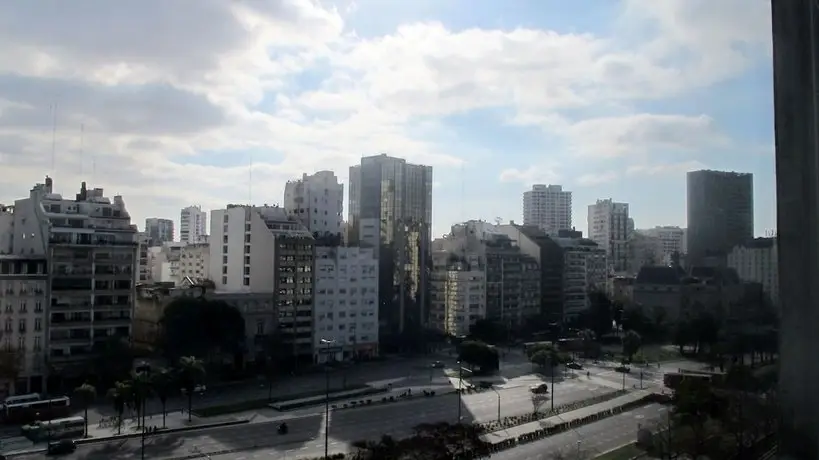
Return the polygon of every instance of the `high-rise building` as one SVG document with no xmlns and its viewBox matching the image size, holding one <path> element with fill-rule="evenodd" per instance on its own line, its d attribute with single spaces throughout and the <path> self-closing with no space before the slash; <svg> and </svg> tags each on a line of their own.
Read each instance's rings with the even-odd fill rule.
<svg viewBox="0 0 819 460">
<path fill-rule="evenodd" d="M 122 197 L 106 198 L 100 188 L 88 190 L 83 182 L 79 194 L 69 199 L 53 192 L 52 179 L 47 177 L 44 184 L 35 185 L 28 198 L 16 200 L 12 213 L 14 218 L 9 228 L 0 229 L 0 233 L 12 232 L 11 253 L 24 258 L 44 257 L 50 273 L 50 292 L 47 305 L 36 301 L 32 305 L 20 303 L 17 308 L 30 308 L 47 315 L 47 321 L 38 328 L 37 324 L 19 323 L 16 329 L 22 334 L 43 335 L 31 345 L 46 352 L 49 366 L 63 379 L 62 388 L 83 383 L 70 381 L 70 377 L 87 369 L 87 362 L 95 357 L 98 346 L 110 340 L 129 339 L 138 272 L 138 252 L 137 229 L 131 222 Z M 42 291 L 42 283 L 31 286 L 37 294 Z"/>
<path fill-rule="evenodd" d="M 686 229 L 675 226 L 655 226 L 655 228 L 639 230 L 636 232 L 649 236 L 657 238 L 661 241 L 663 252 L 664 263 L 669 263 L 674 253 L 682 254 L 686 254 L 687 250 L 686 233 Z"/>
<path fill-rule="evenodd" d="M 779 277 L 777 243 L 776 238 L 758 238 L 736 247 L 727 255 L 727 266 L 735 270 L 742 281 L 759 283 L 775 306 L 779 305 Z"/>
<path fill-rule="evenodd" d="M 687 172 L 687 237 L 688 254 L 686 258 L 686 266 L 691 266 L 716 263 L 722 265 L 727 255 L 735 246 L 743 244 L 753 238 L 753 174 L 706 170 Z"/>
<path fill-rule="evenodd" d="M 181 210 L 180 217 L 180 242 L 187 244 L 191 244 L 204 243 L 207 232 L 207 213 L 201 210 L 201 206 L 189 206 Z"/>
<path fill-rule="evenodd" d="M 331 235 L 341 237 L 343 230 L 343 204 L 344 188 L 343 184 L 339 184 L 338 179 L 332 171 L 320 171 L 312 175 L 304 174 L 301 180 L 288 181 L 285 187 L 283 206 L 290 215 L 297 218 L 301 222 L 317 237 Z"/>
<path fill-rule="evenodd" d="M 626 271 L 628 263 L 628 238 L 633 228 L 633 222 L 629 217 L 629 204 L 614 202 L 610 199 L 600 200 L 588 207 L 588 237 L 606 251 L 609 269 L 616 272 Z"/>
<path fill-rule="evenodd" d="M 560 230 L 567 230 L 572 228 L 572 192 L 563 190 L 561 185 L 547 185 L 537 184 L 523 194 L 523 221 L 526 226 L 537 226 L 551 236 L 556 236 Z"/>
<path fill-rule="evenodd" d="M 780 405 L 779 458 L 804 459 L 819 459 L 819 378 L 819 363 L 810 351 L 819 348 L 819 282 L 819 153 L 819 135 L 816 128 L 819 123 L 819 71 L 819 6 L 815 0 L 772 1 L 774 99 L 777 195 L 777 241 L 781 312 L 779 358 L 779 385 L 777 394 Z"/>
<path fill-rule="evenodd" d="M 379 310 L 380 330 L 382 337 L 420 331 L 427 324 L 428 289 L 427 276 L 429 269 L 432 208 L 432 167 L 407 163 L 405 160 L 381 154 L 362 158 L 361 164 L 350 168 L 349 226 L 351 225 L 348 244 L 374 248 L 379 262 Z"/>
<path fill-rule="evenodd" d="M 224 209 L 211 211 L 209 259 L 209 272 L 217 290 L 238 292 L 269 293 L 274 296 L 280 333 L 285 344 L 301 361 L 313 362 L 313 328 L 314 238 L 304 225 L 277 206 L 263 206 L 229 205 Z"/>
<path fill-rule="evenodd" d="M 329 359 L 339 361 L 351 359 L 375 357 L 378 353 L 378 263 L 374 256 L 374 250 L 370 248 L 320 246 L 316 248 L 315 286 L 315 329 L 314 340 L 315 362 L 320 363 Z M 329 353 L 323 349 L 322 340 L 333 341 L 331 347 L 337 351 Z"/>
<path fill-rule="evenodd" d="M 144 233 L 148 236 L 151 246 L 159 246 L 166 242 L 172 242 L 174 239 L 174 223 L 171 219 L 157 218 L 147 218 L 145 222 L 145 229 Z"/>
</svg>

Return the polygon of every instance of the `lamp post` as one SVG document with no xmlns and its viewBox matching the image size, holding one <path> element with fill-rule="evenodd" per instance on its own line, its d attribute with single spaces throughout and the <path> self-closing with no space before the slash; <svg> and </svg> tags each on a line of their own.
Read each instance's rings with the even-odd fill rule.
<svg viewBox="0 0 819 460">
<path fill-rule="evenodd" d="M 463 369 L 461 360 L 458 360 L 457 362 L 459 369 L 459 373 L 458 396 L 458 416 L 457 423 L 461 423 L 461 419 L 462 385 L 462 373 Z"/>
<path fill-rule="evenodd" d="M 492 387 L 489 388 L 496 393 L 497 397 L 497 419 L 499 423 L 501 419 L 501 397 L 499 392 L 496 388 Z"/>
<path fill-rule="evenodd" d="M 144 387 L 139 389 L 144 393 L 141 396 L 141 413 L 142 421 L 141 444 L 141 460 L 145 460 L 145 440 L 147 432 L 145 424 L 146 418 L 146 408 L 147 392 L 147 388 Z M 145 374 L 146 384 L 150 380 L 151 372 L 151 367 L 146 365 L 145 370 Z"/>
<path fill-rule="evenodd" d="M 329 455 L 328 451 L 329 447 L 329 405 L 330 383 L 329 371 L 330 347 L 335 341 L 321 338 L 320 343 L 325 346 L 325 400 L 325 437 L 324 435 L 325 453 L 324 458 L 329 460 Z"/>
</svg>

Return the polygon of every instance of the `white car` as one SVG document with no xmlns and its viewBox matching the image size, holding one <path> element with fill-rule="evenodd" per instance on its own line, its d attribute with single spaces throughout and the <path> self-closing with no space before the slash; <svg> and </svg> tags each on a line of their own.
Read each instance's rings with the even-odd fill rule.
<svg viewBox="0 0 819 460">
<path fill-rule="evenodd" d="M 204 393 L 207 389 L 206 385 L 202 384 L 198 384 L 194 386 L 194 393 L 200 394 L 200 395 Z M 184 388 L 182 388 L 181 391 L 182 394 L 187 394 L 187 390 Z"/>
</svg>

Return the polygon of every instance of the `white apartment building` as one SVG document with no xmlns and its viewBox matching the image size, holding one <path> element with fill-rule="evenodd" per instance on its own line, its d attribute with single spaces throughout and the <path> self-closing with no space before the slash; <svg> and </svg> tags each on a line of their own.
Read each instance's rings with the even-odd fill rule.
<svg viewBox="0 0 819 460">
<path fill-rule="evenodd" d="M 67 199 L 54 192 L 52 179 L 47 177 L 44 184 L 35 185 L 28 198 L 17 200 L 12 210 L 13 218 L 11 244 L 11 253 L 21 256 L 46 256 L 51 278 L 50 302 L 46 307 L 49 322 L 46 342 L 49 366 L 59 372 L 60 378 L 69 378 L 73 369 L 82 371 L 87 365 L 82 363 L 94 357 L 94 345 L 116 338 L 129 338 L 138 272 L 138 247 L 136 226 L 132 225 L 122 197 L 116 196 L 111 199 L 104 197 L 102 189 L 87 190 L 84 182 L 77 197 Z M 78 384 L 82 382 L 64 382 L 68 385 Z"/>
<path fill-rule="evenodd" d="M 670 258 L 665 257 L 663 243 L 659 238 L 638 232 L 633 232 L 629 237 L 627 241 L 627 257 L 626 270 L 627 274 L 636 276 L 643 266 L 669 266 Z"/>
<path fill-rule="evenodd" d="M 201 206 L 189 206 L 181 210 L 180 217 L 180 241 L 186 244 L 192 244 L 203 243 L 207 232 L 207 213 L 201 210 Z"/>
<path fill-rule="evenodd" d="M 549 235 L 557 235 L 559 230 L 567 230 L 572 228 L 572 192 L 563 190 L 561 185 L 549 185 L 537 184 L 523 194 L 523 219 L 524 225 L 536 226 L 544 231 Z"/>
<path fill-rule="evenodd" d="M 757 238 L 745 245 L 736 247 L 728 254 L 727 261 L 728 267 L 735 269 L 741 281 L 760 283 L 764 292 L 768 295 L 775 306 L 779 306 L 779 280 L 777 238 Z"/>
<path fill-rule="evenodd" d="M 316 248 L 315 269 L 315 291 L 314 362 L 319 363 L 325 362 L 329 359 L 339 361 L 355 358 L 373 357 L 378 355 L 378 263 L 372 248 L 345 247 L 330 247 L 322 246 Z M 332 344 L 325 344 L 321 341 L 330 341 Z"/>
<path fill-rule="evenodd" d="M 628 238 L 634 222 L 629 223 L 629 204 L 613 202 L 610 198 L 605 200 L 599 200 L 594 204 L 588 206 L 588 237 L 602 247 L 606 252 L 610 271 L 621 272 L 627 270 L 628 248 Z"/>
<path fill-rule="evenodd" d="M 154 282 L 173 283 L 178 286 L 183 278 L 180 273 L 180 258 L 184 243 L 178 242 L 166 242 L 161 245 L 148 248 L 148 263 L 151 273 L 151 280 Z"/>
<path fill-rule="evenodd" d="M 279 330 L 286 343 L 300 359 L 313 361 L 313 347 L 314 255 L 315 241 L 310 231 L 281 207 L 271 206 L 228 205 L 226 209 L 212 210 L 210 228 L 209 273 L 218 291 L 265 293 L 275 294 Z"/>
<path fill-rule="evenodd" d="M 0 395 L 5 396 L 35 392 L 44 392 L 46 385 L 47 372 L 46 359 L 48 324 L 48 316 L 49 278 L 46 258 L 42 256 L 8 255 L 0 255 L 0 323 L 2 330 L 0 337 L 0 363 L 3 367 L 4 374 L 0 379 Z M 18 372 L 15 380 L 10 379 L 8 372 Z"/>
<path fill-rule="evenodd" d="M 210 249 L 209 244 L 205 243 L 189 244 L 181 248 L 179 254 L 179 261 L 178 273 L 182 280 L 187 277 L 193 280 L 198 280 L 209 279 Z"/>
<path fill-rule="evenodd" d="M 608 276 L 608 268 L 606 251 L 596 243 L 589 239 L 581 238 L 551 237 L 563 250 L 562 292 L 563 302 L 563 319 L 568 320 L 574 318 L 590 308 L 588 292 L 595 289 L 605 290 Z"/>
<path fill-rule="evenodd" d="M 344 186 L 338 183 L 338 179 L 332 171 L 319 171 L 312 175 L 304 174 L 301 180 L 288 181 L 285 187 L 284 198 L 284 207 L 288 214 L 299 219 L 313 234 L 318 236 L 329 235 L 341 235 L 343 231 L 343 210 Z"/>
<path fill-rule="evenodd" d="M 640 230 L 638 232 L 645 235 L 657 238 L 662 242 L 663 256 L 666 263 L 670 261 L 672 255 L 676 252 L 682 255 L 686 254 L 686 230 L 677 226 L 657 226 L 653 228 Z"/>
<path fill-rule="evenodd" d="M 174 241 L 174 223 L 171 219 L 157 218 L 147 218 L 145 222 L 145 232 L 151 240 L 151 246 L 158 246 L 166 242 L 170 242 Z"/>
<path fill-rule="evenodd" d="M 486 280 L 484 270 L 469 270 L 464 266 L 451 266 L 446 272 L 441 288 L 437 294 L 443 296 L 445 317 L 444 321 L 446 333 L 456 336 L 464 336 L 469 334 L 471 327 L 479 320 L 486 317 Z"/>
<path fill-rule="evenodd" d="M 141 232 L 137 234 L 138 250 L 138 276 L 137 281 L 140 283 L 149 283 L 153 281 L 151 267 L 151 260 L 149 256 L 150 243 L 150 239 L 146 233 Z"/>
</svg>

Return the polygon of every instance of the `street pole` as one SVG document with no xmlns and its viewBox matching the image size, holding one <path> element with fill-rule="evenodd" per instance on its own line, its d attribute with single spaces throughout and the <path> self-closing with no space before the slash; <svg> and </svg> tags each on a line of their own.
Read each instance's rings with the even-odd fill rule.
<svg viewBox="0 0 819 460">
<path fill-rule="evenodd" d="M 499 391 L 495 388 L 493 386 L 492 390 L 496 393 L 498 402 L 497 409 L 497 417 L 499 423 L 501 419 L 501 399 Z"/>
<path fill-rule="evenodd" d="M 141 446 L 141 460 L 145 460 L 145 439 L 146 435 L 145 418 L 145 410 L 146 408 L 145 397 L 142 397 L 141 406 L 142 425 Z"/>
<path fill-rule="evenodd" d="M 321 343 L 325 345 L 325 422 L 325 437 L 324 435 L 325 453 L 324 458 L 329 460 L 329 407 L 330 385 L 329 367 L 328 364 L 330 353 L 330 346 L 334 341 L 325 339 L 321 339 Z"/>
<path fill-rule="evenodd" d="M 623 372 L 622 375 L 622 389 L 625 390 L 625 382 L 626 372 Z M 626 370 L 624 369 L 623 369 L 624 371 Z"/>
<path fill-rule="evenodd" d="M 643 371 L 641 368 L 640 375 L 640 388 L 642 391 L 643 387 Z"/>
<path fill-rule="evenodd" d="M 554 390 L 554 379 L 555 367 L 552 362 L 551 371 L 551 392 L 552 392 L 550 400 L 551 400 L 551 411 L 554 412 L 554 401 L 555 397 Z"/>
<path fill-rule="evenodd" d="M 459 374 L 458 397 L 458 416 L 457 423 L 461 423 L 461 419 L 462 385 L 462 370 L 463 370 L 461 361 L 459 360 L 457 363 L 459 367 Z"/>
</svg>

